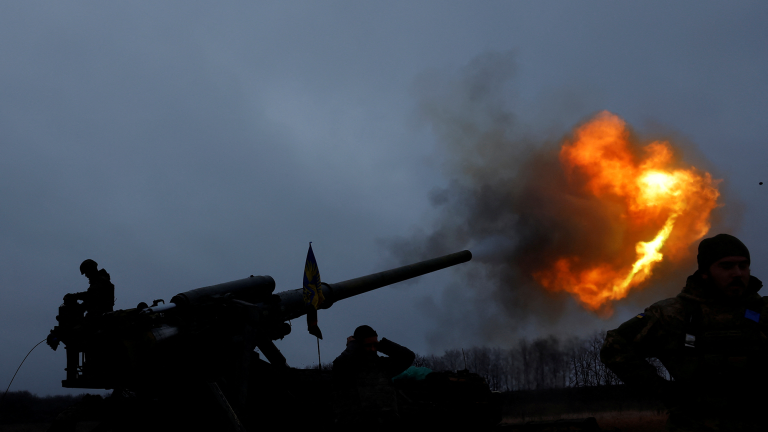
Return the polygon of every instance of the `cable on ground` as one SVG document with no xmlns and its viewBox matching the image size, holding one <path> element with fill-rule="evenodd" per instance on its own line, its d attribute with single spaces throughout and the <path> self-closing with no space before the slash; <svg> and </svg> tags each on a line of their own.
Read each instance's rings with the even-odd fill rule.
<svg viewBox="0 0 768 432">
<path fill-rule="evenodd" d="M 23 364 L 27 358 L 36 347 L 47 340 L 48 339 L 43 339 L 43 340 L 37 343 L 27 354 L 24 358 L 14 374 L 2 398 L 0 398 L 0 407 L 11 385 L 14 380 L 16 375 Z"/>
</svg>

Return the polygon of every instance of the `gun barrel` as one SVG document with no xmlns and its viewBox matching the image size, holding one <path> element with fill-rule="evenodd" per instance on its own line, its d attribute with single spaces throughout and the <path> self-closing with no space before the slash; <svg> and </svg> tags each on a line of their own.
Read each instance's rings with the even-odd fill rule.
<svg viewBox="0 0 768 432">
<path fill-rule="evenodd" d="M 272 294 L 275 288 L 275 282 L 273 278 L 269 276 L 251 276 L 247 278 L 215 285 L 195 289 L 178 294 L 171 299 L 171 303 L 178 305 L 193 305 L 207 301 L 212 297 L 224 295 L 231 295 L 236 299 L 251 302 L 257 302 Z"/>
<path fill-rule="evenodd" d="M 469 250 L 463 251 L 428 260 L 377 273 L 332 284 L 323 283 L 322 288 L 325 301 L 319 308 L 323 309 L 329 308 L 336 302 L 354 296 L 449 267 L 472 260 L 472 255 Z M 283 314 L 281 318 L 286 320 L 298 318 L 306 313 L 306 308 L 303 298 L 303 289 L 297 289 L 277 293 L 281 300 L 280 305 Z"/>
<path fill-rule="evenodd" d="M 338 301 L 386 286 L 413 278 L 462 263 L 470 261 L 472 257 L 471 251 L 463 251 L 428 260 L 377 273 L 336 283 L 330 285 L 331 289 L 328 296 L 332 302 Z M 326 289 L 323 294 L 326 295 Z"/>
</svg>

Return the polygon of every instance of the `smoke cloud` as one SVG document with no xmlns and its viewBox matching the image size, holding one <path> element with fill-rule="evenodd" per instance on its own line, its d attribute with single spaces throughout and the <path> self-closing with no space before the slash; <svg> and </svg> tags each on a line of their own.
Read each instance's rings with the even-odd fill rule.
<svg viewBox="0 0 768 432">
<path fill-rule="evenodd" d="M 622 240 L 623 227 L 616 222 L 620 207 L 577 192 L 562 167 L 559 155 L 562 143 L 569 135 L 557 126 L 540 128 L 520 121 L 511 102 L 515 100 L 514 86 L 515 62 L 512 53 L 493 53 L 476 57 L 455 75 L 434 73 L 425 74 L 415 85 L 419 117 L 432 131 L 440 153 L 445 154 L 444 169 L 450 181 L 446 186 L 432 191 L 429 198 L 437 216 L 429 230 L 414 232 L 410 237 L 386 240 L 387 250 L 396 261 L 406 263 L 464 249 L 473 251 L 473 262 L 459 268 L 460 278 L 447 283 L 442 292 L 443 298 L 425 298 L 420 307 L 438 323 L 428 338 L 433 350 L 444 349 L 467 344 L 508 344 L 523 335 L 530 336 L 553 333 L 588 333 L 609 324 L 593 313 L 583 310 L 568 293 L 546 291 L 531 276 L 553 262 L 553 257 L 575 255 L 588 261 L 601 259 Z M 659 263 L 641 295 L 632 293 L 627 301 L 647 304 L 674 295 L 682 285 L 695 259 Z M 640 139 L 633 135 L 629 139 L 639 145 Z M 548 119 L 537 119 L 537 124 L 546 124 Z M 560 123 L 553 117 L 551 124 Z"/>
</svg>

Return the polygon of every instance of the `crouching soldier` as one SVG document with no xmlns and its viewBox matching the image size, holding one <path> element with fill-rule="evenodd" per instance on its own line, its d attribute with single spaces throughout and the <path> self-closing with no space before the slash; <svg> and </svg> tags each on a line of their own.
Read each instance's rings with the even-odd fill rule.
<svg viewBox="0 0 768 432">
<path fill-rule="evenodd" d="M 356 329 L 353 336 L 347 337 L 347 348 L 333 361 L 333 381 L 335 394 L 334 409 L 338 426 L 351 428 L 363 425 L 367 427 L 388 426 L 397 422 L 398 417 L 396 396 L 392 378 L 401 373 L 411 366 L 416 355 L 410 350 L 384 338 L 380 342 L 377 333 L 369 326 L 364 325 Z M 389 357 L 380 357 L 376 352 L 381 352 Z"/>
</svg>

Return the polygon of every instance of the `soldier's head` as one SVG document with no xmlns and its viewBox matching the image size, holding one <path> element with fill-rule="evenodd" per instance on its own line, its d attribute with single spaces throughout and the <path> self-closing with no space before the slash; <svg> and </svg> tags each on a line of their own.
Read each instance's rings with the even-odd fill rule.
<svg viewBox="0 0 768 432">
<path fill-rule="evenodd" d="M 94 274 L 98 272 L 97 267 L 98 266 L 96 262 L 90 259 L 87 259 L 81 263 L 80 268 L 81 275 L 86 275 L 84 276 L 89 277 Z"/>
<path fill-rule="evenodd" d="M 378 336 L 376 332 L 370 326 L 366 325 L 362 325 L 355 329 L 353 336 L 354 336 L 355 340 L 360 341 L 366 351 L 370 351 L 375 353 L 377 350 L 376 345 L 378 342 Z"/>
<path fill-rule="evenodd" d="M 736 298 L 743 295 L 749 283 L 750 277 L 750 256 L 747 247 L 736 237 L 726 234 L 719 234 L 714 237 L 702 240 L 698 248 L 697 262 L 702 278 L 707 281 L 722 294 L 729 298 Z"/>
</svg>

